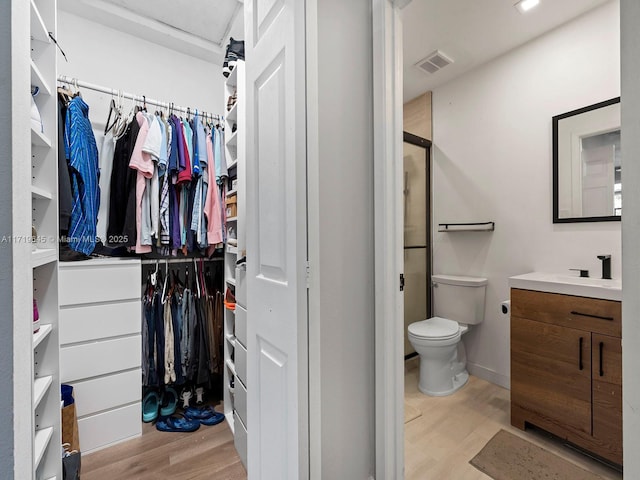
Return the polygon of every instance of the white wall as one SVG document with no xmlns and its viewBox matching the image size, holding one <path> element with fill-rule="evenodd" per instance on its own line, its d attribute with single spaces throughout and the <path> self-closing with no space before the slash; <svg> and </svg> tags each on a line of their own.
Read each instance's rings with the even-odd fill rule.
<svg viewBox="0 0 640 480">
<path fill-rule="evenodd" d="M 364 480 L 374 472 L 375 443 L 374 338 L 373 141 L 372 17 L 370 0 L 312 0 L 307 3 L 308 11 L 318 11 L 308 15 L 308 35 L 317 35 L 317 41 L 309 41 L 309 48 L 317 48 L 317 59 L 313 53 L 309 62 L 316 63 L 308 74 L 309 92 L 309 133 L 309 234 L 312 287 L 310 291 L 310 346 L 311 456 L 312 478 Z M 356 54 L 345 54 L 347 50 Z"/>
<path fill-rule="evenodd" d="M 640 325 L 639 321 L 640 299 L 637 292 L 640 288 L 640 220 L 640 164 L 637 160 L 640 155 L 640 77 L 640 31 L 637 27 L 640 23 L 640 3 L 636 0 L 621 0 L 622 72 L 622 162 L 624 171 L 625 195 L 625 209 L 623 217 L 623 280 L 624 284 L 622 309 L 623 317 L 622 333 L 624 341 L 623 358 L 623 368 L 624 470 L 625 478 L 633 479 L 640 478 L 640 458 L 637 454 L 637 447 L 640 443 L 640 376 L 636 373 L 640 362 L 640 349 L 634 346 L 640 344 Z"/>
<path fill-rule="evenodd" d="M 509 318 L 499 313 L 500 301 L 509 298 L 508 277 L 532 271 L 567 273 L 569 268 L 589 269 L 591 276 L 599 277 L 602 269 L 597 254 L 612 254 L 612 277 L 621 277 L 621 228 L 619 222 L 553 225 L 552 220 L 552 116 L 620 95 L 619 3 L 615 0 L 433 91 L 434 144 L 433 173 L 434 273 L 458 274 L 484 276 L 488 278 L 485 321 L 465 336 L 470 372 L 507 387 L 510 369 Z M 437 224 L 448 222 L 479 222 L 496 221 L 496 230 L 492 233 L 437 233 Z"/>
<path fill-rule="evenodd" d="M 63 11 L 58 12 L 58 41 L 66 55 L 68 62 L 59 53 L 58 58 L 58 75 L 64 75 L 88 82 L 163 101 L 173 102 L 177 105 L 194 108 L 211 113 L 224 114 L 226 102 L 223 91 L 224 79 L 221 66 L 169 49 Z M 110 96 L 81 89 L 82 95 L 90 106 L 90 118 L 95 126 L 103 126 L 107 118 Z"/>
</svg>

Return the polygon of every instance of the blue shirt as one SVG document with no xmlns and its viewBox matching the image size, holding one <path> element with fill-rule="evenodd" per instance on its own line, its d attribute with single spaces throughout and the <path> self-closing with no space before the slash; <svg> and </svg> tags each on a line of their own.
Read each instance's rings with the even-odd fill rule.
<svg viewBox="0 0 640 480">
<path fill-rule="evenodd" d="M 73 203 L 70 222 L 69 235 L 69 245 L 71 249 L 88 255 L 92 253 L 95 247 L 96 239 L 96 228 L 99 205 L 100 201 L 98 152 L 91 124 L 88 117 L 89 107 L 81 97 L 77 96 L 71 100 L 68 106 L 65 122 L 65 153 L 69 162 Z"/>
</svg>

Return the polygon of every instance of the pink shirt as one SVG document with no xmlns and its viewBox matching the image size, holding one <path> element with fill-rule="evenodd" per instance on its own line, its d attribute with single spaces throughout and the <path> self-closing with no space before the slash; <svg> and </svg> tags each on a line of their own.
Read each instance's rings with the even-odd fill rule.
<svg viewBox="0 0 640 480">
<path fill-rule="evenodd" d="M 204 213 L 207 218 L 207 240 L 209 245 L 212 246 L 222 243 L 222 216 L 219 191 L 216 179 L 215 165 L 213 155 L 213 147 L 210 134 L 206 138 L 207 160 L 208 188 L 204 208 Z"/>
<path fill-rule="evenodd" d="M 136 186 L 136 240 L 135 253 L 142 254 L 152 252 L 151 246 L 145 245 L 141 245 L 140 241 L 141 233 L 142 201 L 146 185 L 145 179 L 149 179 L 153 177 L 154 165 L 149 153 L 143 151 L 143 147 L 145 143 L 149 130 L 149 124 L 141 111 L 136 114 L 136 119 L 140 127 L 140 130 L 134 146 L 133 152 L 130 160 L 129 167 L 137 171 Z"/>
</svg>

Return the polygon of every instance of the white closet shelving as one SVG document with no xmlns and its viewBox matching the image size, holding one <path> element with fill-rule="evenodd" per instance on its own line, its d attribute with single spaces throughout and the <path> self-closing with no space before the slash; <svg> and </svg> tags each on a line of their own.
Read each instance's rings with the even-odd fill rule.
<svg viewBox="0 0 640 480">
<path fill-rule="evenodd" d="M 237 265 L 238 260 L 246 256 L 245 221 L 246 203 L 244 199 L 245 189 L 245 139 L 246 135 L 245 104 L 245 66 L 243 61 L 239 61 L 225 82 L 225 102 L 235 93 L 237 98 L 235 105 L 229 110 L 225 119 L 225 149 L 227 164 L 229 171 L 229 184 L 226 196 L 227 204 L 235 204 L 235 212 L 229 210 L 227 218 L 227 227 L 228 237 L 235 237 L 237 245 L 227 243 L 225 250 L 225 286 L 235 292 L 236 304 L 234 311 L 225 308 L 224 329 L 225 344 L 224 401 L 224 412 L 230 427 L 234 434 L 236 450 L 246 468 L 247 462 L 247 415 L 246 400 L 247 396 L 246 353 L 246 306 L 247 308 L 245 281 L 246 269 L 244 264 Z"/>
<path fill-rule="evenodd" d="M 58 329 L 59 310 L 58 301 L 58 182 L 57 159 L 57 102 L 55 89 L 56 75 L 56 47 L 49 37 L 49 32 L 56 37 L 56 0 L 30 0 L 31 85 L 40 88 L 35 100 L 42 120 L 42 129 L 31 125 L 31 185 L 25 185 L 24 191 L 31 193 L 32 224 L 36 230 L 37 236 L 31 260 L 33 295 L 37 302 L 40 320 L 40 330 L 33 335 L 32 403 L 33 407 L 33 479 L 62 479 L 61 456 L 61 420 Z"/>
</svg>

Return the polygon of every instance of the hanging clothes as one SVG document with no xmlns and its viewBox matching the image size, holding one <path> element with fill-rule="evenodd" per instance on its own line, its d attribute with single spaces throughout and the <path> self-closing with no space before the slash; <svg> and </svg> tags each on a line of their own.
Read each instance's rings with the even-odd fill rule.
<svg viewBox="0 0 640 480">
<path fill-rule="evenodd" d="M 181 386 L 185 384 L 209 388 L 223 373 L 223 298 L 222 292 L 223 262 L 212 263 L 203 261 L 196 266 L 188 268 L 183 282 L 177 271 L 172 272 L 169 278 L 159 279 L 157 285 L 151 285 L 147 274 L 142 310 L 143 354 L 143 385 L 153 387 L 161 387 L 167 385 Z M 216 272 L 216 284 L 211 280 L 210 268 Z M 207 272 L 206 276 L 204 270 L 206 266 Z"/>
<path fill-rule="evenodd" d="M 135 214 L 136 198 L 136 181 L 137 173 L 128 167 L 140 128 L 135 117 L 130 122 L 123 135 L 117 140 L 114 152 L 111 180 L 110 184 L 111 188 L 108 214 L 107 243 L 116 246 L 135 246 L 136 236 Z"/>
<path fill-rule="evenodd" d="M 140 128 L 139 132 L 129 164 L 129 167 L 137 171 L 136 182 L 136 204 L 135 208 L 136 230 L 136 235 L 135 252 L 139 254 L 151 253 L 151 246 L 141 244 L 141 239 L 151 235 L 149 231 L 142 232 L 143 226 L 146 228 L 148 224 L 143 222 L 142 209 L 143 211 L 143 199 L 146 187 L 146 179 L 152 178 L 154 169 L 150 154 L 143 151 L 143 146 L 146 140 L 150 127 L 147 119 L 141 110 L 136 115 L 136 120 Z"/>
<path fill-rule="evenodd" d="M 73 203 L 73 198 L 68 163 L 65 145 L 65 121 L 67 108 L 65 99 L 60 95 L 58 95 L 58 182 L 59 216 L 59 228 L 60 232 L 66 235 L 68 233 Z"/>
<path fill-rule="evenodd" d="M 107 243 L 107 232 L 109 213 L 111 183 L 111 179 L 116 140 L 111 132 L 107 132 L 102 139 L 102 143 L 99 154 L 100 179 L 99 183 L 100 189 L 100 207 L 98 211 L 97 228 L 97 235 L 103 243 Z"/>
<path fill-rule="evenodd" d="M 69 246 L 74 250 L 89 255 L 93 252 L 96 242 L 96 227 L 100 200 L 99 185 L 98 151 L 89 116 L 89 107 L 80 96 L 76 96 L 69 103 L 66 114 L 65 125 L 65 154 L 69 162 L 73 201 L 69 230 Z"/>
<path fill-rule="evenodd" d="M 203 210 L 207 220 L 206 230 L 208 245 L 216 245 L 222 243 L 223 239 L 222 230 L 223 232 L 222 211 L 218 186 L 216 179 L 216 170 L 211 135 L 207 135 L 206 140 L 207 163 L 208 189 Z"/>
</svg>

